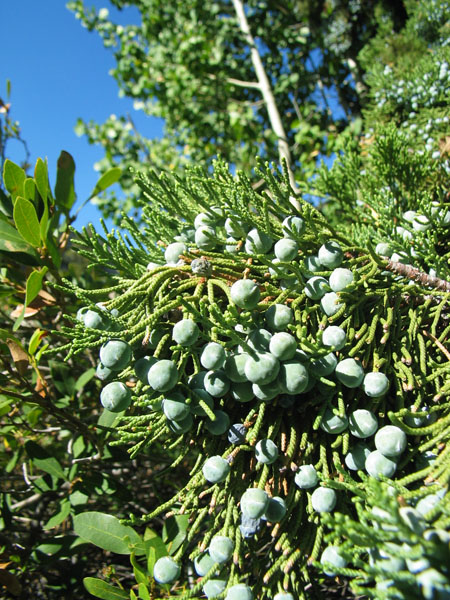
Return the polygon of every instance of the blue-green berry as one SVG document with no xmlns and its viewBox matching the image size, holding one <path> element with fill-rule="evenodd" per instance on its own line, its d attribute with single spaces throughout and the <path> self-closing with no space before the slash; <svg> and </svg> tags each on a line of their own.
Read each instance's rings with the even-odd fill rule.
<svg viewBox="0 0 450 600">
<path fill-rule="evenodd" d="M 227 413 L 221 410 L 214 410 L 215 420 L 210 420 L 208 417 L 205 422 L 205 427 L 211 434 L 216 435 L 221 435 L 227 431 L 231 422 Z"/>
<path fill-rule="evenodd" d="M 366 409 L 357 409 L 350 414 L 349 423 L 349 429 L 351 434 L 359 438 L 366 438 L 374 435 L 378 427 L 378 422 L 374 413 Z"/>
<path fill-rule="evenodd" d="M 230 289 L 230 294 L 232 302 L 242 309 L 252 310 L 258 303 L 260 299 L 260 291 L 258 285 L 253 280 L 247 279 L 242 279 L 235 282 Z"/>
<path fill-rule="evenodd" d="M 320 301 L 320 305 L 323 312 L 328 316 L 332 316 L 338 312 L 342 308 L 343 304 L 339 302 L 339 296 L 334 292 L 328 292 L 323 295 Z"/>
<path fill-rule="evenodd" d="M 272 238 L 263 232 L 255 228 L 248 232 L 245 242 L 245 252 L 252 255 L 259 254 L 266 254 L 271 248 L 273 244 Z"/>
<path fill-rule="evenodd" d="M 243 352 L 241 353 L 237 353 L 227 357 L 225 361 L 225 372 L 229 380 L 235 383 L 240 383 L 247 382 L 247 377 L 245 374 L 245 366 L 247 362 L 250 357 L 248 353 Z"/>
<path fill-rule="evenodd" d="M 223 563 L 229 560 L 233 554 L 234 548 L 234 544 L 232 540 L 228 537 L 220 535 L 216 535 L 211 539 L 208 551 L 211 558 L 217 563 Z"/>
<path fill-rule="evenodd" d="M 225 589 L 227 585 L 227 580 L 223 579 L 209 579 L 204 585 L 202 589 L 207 598 L 214 598 L 220 595 Z"/>
<path fill-rule="evenodd" d="M 204 409 L 199 403 L 200 399 L 212 410 L 214 406 L 214 401 L 212 397 L 206 390 L 199 388 L 194 388 L 192 395 L 192 401 L 190 405 L 191 409 L 191 413 L 197 416 L 206 416 L 206 413 Z"/>
<path fill-rule="evenodd" d="M 295 395 L 304 392 L 307 387 L 309 380 L 308 372 L 305 366 L 294 359 L 293 361 L 286 361 L 282 363 L 280 367 L 279 378 L 282 390 L 285 394 L 293 394 Z"/>
<path fill-rule="evenodd" d="M 118 339 L 114 339 L 104 343 L 100 349 L 100 360 L 103 365 L 108 368 L 115 371 L 120 371 L 127 367 L 131 360 L 132 356 L 132 348 L 127 342 Z"/>
<path fill-rule="evenodd" d="M 272 304 L 267 310 L 264 315 L 267 324 L 269 328 L 275 331 L 282 331 L 292 322 L 293 318 L 293 312 L 291 308 L 285 305 L 281 304 Z"/>
<path fill-rule="evenodd" d="M 305 228 L 304 220 L 300 217 L 294 216 L 288 216 L 283 220 L 282 225 L 282 229 L 283 235 L 287 238 L 298 238 L 303 232 Z"/>
<path fill-rule="evenodd" d="M 105 381 L 115 373 L 116 372 L 106 367 L 101 363 L 99 363 L 96 369 L 96 377 L 102 381 Z"/>
<path fill-rule="evenodd" d="M 228 475 L 230 469 L 230 465 L 225 459 L 220 456 L 216 455 L 211 457 L 206 460 L 203 466 L 202 471 L 205 478 L 208 482 L 213 483 L 218 483 L 224 481 Z"/>
<path fill-rule="evenodd" d="M 304 292 L 308 298 L 315 300 L 319 300 L 330 290 L 328 282 L 324 277 L 318 276 L 312 276 L 307 282 L 304 288 Z"/>
<path fill-rule="evenodd" d="M 285 592 L 279 592 L 274 596 L 273 600 L 295 600 L 293 595 L 291 593 Z"/>
<path fill-rule="evenodd" d="M 108 323 L 106 315 L 102 314 L 99 311 L 88 309 L 82 314 L 82 321 L 87 328 L 90 328 L 102 330 L 107 329 Z"/>
<path fill-rule="evenodd" d="M 121 412 L 127 409 L 131 402 L 131 391 L 123 382 L 113 381 L 105 386 L 102 390 L 100 396 L 100 400 L 103 407 L 111 412 Z"/>
<path fill-rule="evenodd" d="M 136 361 L 134 364 L 134 370 L 137 377 L 143 384 L 148 384 L 148 373 L 150 369 L 157 361 L 154 357 L 144 356 Z"/>
<path fill-rule="evenodd" d="M 361 443 L 359 443 L 352 447 L 346 455 L 344 459 L 346 466 L 351 470 L 363 470 L 365 467 L 366 460 L 369 455 L 371 451 L 369 447 Z"/>
<path fill-rule="evenodd" d="M 196 323 L 191 319 L 182 319 L 175 324 L 172 331 L 172 337 L 174 341 L 178 344 L 182 346 L 190 346 L 194 344 L 197 340 L 199 335 L 199 329 Z"/>
<path fill-rule="evenodd" d="M 305 269 L 311 273 L 315 273 L 320 272 L 326 270 L 321 264 L 318 257 L 313 255 L 306 258 L 304 262 L 305 268 Z"/>
<path fill-rule="evenodd" d="M 255 448 L 255 456 L 257 461 L 264 464 L 271 464 L 277 460 L 279 452 L 278 448 L 272 440 L 268 439 L 262 439 L 256 443 Z"/>
<path fill-rule="evenodd" d="M 175 265 L 179 260 L 181 255 L 183 255 L 186 251 L 186 247 L 184 243 L 180 242 L 174 242 L 169 244 L 166 249 L 164 253 L 165 260 L 168 265 Z"/>
<path fill-rule="evenodd" d="M 335 491 L 331 488 L 319 487 L 311 494 L 311 502 L 312 506 L 315 511 L 320 513 L 327 512 L 331 512 L 335 507 L 337 500 L 337 496 Z"/>
<path fill-rule="evenodd" d="M 343 252 L 341 247 L 338 241 L 330 240 L 324 243 L 320 248 L 318 252 L 318 257 L 321 264 L 327 269 L 334 269 L 337 267 L 339 267 L 342 262 L 343 258 Z"/>
<path fill-rule="evenodd" d="M 242 238 L 246 235 L 247 227 L 240 222 L 239 217 L 229 217 L 225 220 L 224 227 L 227 235 L 236 239 Z"/>
<path fill-rule="evenodd" d="M 295 338 L 290 334 L 286 332 L 277 332 L 271 337 L 269 345 L 269 350 L 272 355 L 276 357 L 279 361 L 289 360 L 293 358 L 296 352 L 297 348 L 297 342 Z"/>
<path fill-rule="evenodd" d="M 312 360 L 309 365 L 309 371 L 314 375 L 319 378 L 324 377 L 331 374 L 335 370 L 338 360 L 334 353 L 330 353 L 326 355 L 316 359 Z"/>
<path fill-rule="evenodd" d="M 364 378 L 364 372 L 363 368 L 359 362 L 352 358 L 346 358 L 338 363 L 335 370 L 336 375 L 338 379 L 341 383 L 347 387 L 352 388 L 358 387 L 362 382 Z"/>
<path fill-rule="evenodd" d="M 199 249 L 206 251 L 210 251 L 215 249 L 217 245 L 217 237 L 215 229 L 212 226 L 203 225 L 196 229 L 195 236 L 195 243 Z"/>
<path fill-rule="evenodd" d="M 298 245 L 296 241 L 288 238 L 284 238 L 275 243 L 274 250 L 275 256 L 281 261 L 285 262 L 289 262 L 295 259 L 298 255 Z"/>
<path fill-rule="evenodd" d="M 243 403 L 249 402 L 255 398 L 252 382 L 245 381 L 241 382 L 232 383 L 231 388 L 231 396 L 237 401 Z"/>
<path fill-rule="evenodd" d="M 221 369 L 224 365 L 226 356 L 225 351 L 222 345 L 218 343 L 214 342 L 209 342 L 203 349 L 200 357 L 200 361 L 202 365 L 205 369 L 210 370 Z"/>
<path fill-rule="evenodd" d="M 365 463 L 365 469 L 367 473 L 376 479 L 379 479 L 381 475 L 390 479 L 396 471 L 397 465 L 394 461 L 387 457 L 382 454 L 379 450 L 375 450 L 370 453 L 367 457 Z"/>
<path fill-rule="evenodd" d="M 286 515 L 287 509 L 285 501 L 280 497 L 276 496 L 269 499 L 269 501 L 263 517 L 268 521 L 272 523 L 277 523 L 281 521 L 284 517 Z"/>
<path fill-rule="evenodd" d="M 278 374 L 280 368 L 280 364 L 277 358 L 271 354 L 266 352 L 267 353 L 255 353 L 249 357 L 245 364 L 244 372 L 248 381 L 261 385 L 269 384 L 270 382 L 274 381 Z"/>
<path fill-rule="evenodd" d="M 407 439 L 406 435 L 399 427 L 391 425 L 386 425 L 378 430 L 375 436 L 375 445 L 378 451 L 379 451 L 385 456 L 391 458 L 399 457 L 406 448 L 407 443 Z"/>
<path fill-rule="evenodd" d="M 252 384 L 252 388 L 254 396 L 264 402 L 270 402 L 274 398 L 280 394 L 282 390 L 281 385 L 279 379 L 275 379 L 275 380 L 267 384 L 261 385 L 256 384 Z"/>
<path fill-rule="evenodd" d="M 193 418 L 191 414 L 188 414 L 184 419 L 180 420 L 173 420 L 167 419 L 166 423 L 171 432 L 177 435 L 181 435 L 188 432 L 192 428 L 193 424 Z"/>
<path fill-rule="evenodd" d="M 323 332 L 322 337 L 322 344 L 328 347 L 332 347 L 336 350 L 340 350 L 344 347 L 346 340 L 346 335 L 345 331 L 341 328 L 337 326 L 327 326 Z"/>
<path fill-rule="evenodd" d="M 326 432 L 332 434 L 338 434 L 342 432 L 347 428 L 348 424 L 348 420 L 346 416 L 341 416 L 337 415 L 329 408 L 327 408 L 323 416 L 320 424 L 320 428 Z"/>
<path fill-rule="evenodd" d="M 310 465 L 301 465 L 298 470 L 295 476 L 294 481 L 297 486 L 301 489 L 309 489 L 314 487 L 318 484 L 319 480 L 316 470 L 313 465 L 309 464 Z"/>
<path fill-rule="evenodd" d="M 320 560 L 320 562 L 323 566 L 324 564 L 323 570 L 326 575 L 334 577 L 335 576 L 335 572 L 327 566 L 324 566 L 327 564 L 332 567 L 341 568 L 345 568 L 347 565 L 347 561 L 343 558 L 339 552 L 339 547 L 335 546 L 327 546 L 322 553 Z"/>
<path fill-rule="evenodd" d="M 175 581 L 179 577 L 181 570 L 180 565 L 169 556 L 165 556 L 158 559 L 155 563 L 153 569 L 153 574 L 154 578 L 157 582 L 162 584 L 171 583 Z"/>
<path fill-rule="evenodd" d="M 372 372 L 366 374 L 363 381 L 363 385 L 365 393 L 370 397 L 379 397 L 384 395 L 388 391 L 389 387 L 389 381 L 385 374 L 378 372 Z"/>
<path fill-rule="evenodd" d="M 235 584 L 228 589 L 224 600 L 253 600 L 253 593 L 250 587 L 244 584 Z"/>
<path fill-rule="evenodd" d="M 226 375 L 226 373 L 220 369 L 208 371 L 205 377 L 204 382 L 204 387 L 207 392 L 213 397 L 220 398 L 224 396 L 228 391 L 230 387 L 230 381 Z"/>
<path fill-rule="evenodd" d="M 175 364 L 173 361 L 163 358 L 150 367 L 148 374 L 148 383 L 154 390 L 162 392 L 171 390 L 176 384 L 178 380 L 178 372 Z"/>
<path fill-rule="evenodd" d="M 348 269 L 339 267 L 334 269 L 329 278 L 329 283 L 331 290 L 335 292 L 339 292 L 345 289 L 349 285 L 353 282 L 354 278 L 352 271 Z"/>
<path fill-rule="evenodd" d="M 183 395 L 178 392 L 172 392 L 166 395 L 163 400 L 162 403 L 163 412 L 168 419 L 175 421 L 183 421 L 190 413 L 190 407 L 185 401 Z"/>
<path fill-rule="evenodd" d="M 213 567 L 215 565 L 215 561 L 211 558 L 208 552 L 204 552 L 197 556 L 194 560 L 194 568 L 198 576 L 202 577 L 206 575 Z"/>
<path fill-rule="evenodd" d="M 242 513 L 247 517 L 254 519 L 260 518 L 264 513 L 267 507 L 269 501 L 269 497 L 265 491 L 258 488 L 248 488 L 241 497 L 240 504 Z"/>
<path fill-rule="evenodd" d="M 268 330 L 261 328 L 252 330 L 248 335 L 247 342 L 250 347 L 257 352 L 261 352 L 268 351 L 272 335 Z"/>
</svg>

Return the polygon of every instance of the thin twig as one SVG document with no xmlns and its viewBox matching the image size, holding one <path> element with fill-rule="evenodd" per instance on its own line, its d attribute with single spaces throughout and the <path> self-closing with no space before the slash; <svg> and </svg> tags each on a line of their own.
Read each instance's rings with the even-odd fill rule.
<svg viewBox="0 0 450 600">
<path fill-rule="evenodd" d="M 388 260 L 386 267 L 389 270 L 403 276 L 419 283 L 425 286 L 429 286 L 446 292 L 450 292 L 450 282 L 430 275 L 421 271 L 418 269 L 409 265 L 404 264 L 397 261 Z"/>
<path fill-rule="evenodd" d="M 425 336 L 432 340 L 436 345 L 443 353 L 447 358 L 450 362 L 450 353 L 443 345 L 434 335 L 430 333 L 425 330 L 422 331 L 422 332 L 424 336 Z"/>
<path fill-rule="evenodd" d="M 298 190 L 293 171 L 293 162 L 287 139 L 287 137 L 275 99 L 268 77 L 264 68 L 262 60 L 249 26 L 241 0 L 233 0 L 233 3 L 240 28 L 246 39 L 251 51 L 251 57 L 257 78 L 259 87 L 263 96 L 267 109 L 272 128 L 278 139 L 278 145 L 280 160 L 284 158 L 286 161 L 289 175 L 289 179 L 293 190 L 297 192 Z M 299 203 L 294 199 L 292 203 L 299 209 Z"/>
</svg>

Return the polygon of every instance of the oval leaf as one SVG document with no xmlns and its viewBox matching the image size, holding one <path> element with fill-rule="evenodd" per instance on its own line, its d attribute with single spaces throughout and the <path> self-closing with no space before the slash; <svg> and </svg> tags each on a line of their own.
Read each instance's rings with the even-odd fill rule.
<svg viewBox="0 0 450 600">
<path fill-rule="evenodd" d="M 118 519 L 111 515 L 106 514 L 94 511 L 90 511 L 74 516 L 74 531 L 82 538 L 105 550 L 109 550 L 118 554 L 130 554 L 133 550 L 130 545 L 137 545 L 142 543 L 141 537 L 129 526 L 122 525 Z"/>
<path fill-rule="evenodd" d="M 31 202 L 22 197 L 18 196 L 14 205 L 13 216 L 17 230 L 23 239 L 35 247 L 39 247 L 41 239 L 40 234 L 40 227 L 35 208 Z"/>
<path fill-rule="evenodd" d="M 98 598 L 105 600 L 120 600 L 129 598 L 129 593 L 100 579 L 89 577 L 85 577 L 83 581 L 84 586 L 89 593 Z"/>
<path fill-rule="evenodd" d="M 60 464 L 56 458 L 48 453 L 47 450 L 30 440 L 25 443 L 25 450 L 35 466 L 49 474 L 57 479 L 67 479 L 67 478 Z"/>
<path fill-rule="evenodd" d="M 24 181 L 25 181 L 26 177 L 25 171 L 15 163 L 8 159 L 6 159 L 4 165 L 3 174 L 3 178 L 4 184 L 6 188 L 13 198 L 22 193 Z"/>
<path fill-rule="evenodd" d="M 43 279 L 45 275 L 49 268 L 45 266 L 41 269 L 32 271 L 27 279 L 26 288 L 26 296 L 25 305 L 28 306 L 37 296 L 42 288 Z"/>
<path fill-rule="evenodd" d="M 90 198 L 95 196 L 102 191 L 103 191 L 115 183 L 119 180 L 122 173 L 122 170 L 118 167 L 113 167 L 103 174 L 100 178 L 96 184 L 94 189 L 90 196 Z"/>
<path fill-rule="evenodd" d="M 11 252 L 22 252 L 35 255 L 35 250 L 27 243 L 13 226 L 4 221 L 0 220 L 0 250 Z"/>
<path fill-rule="evenodd" d="M 74 179 L 75 169 L 75 163 L 73 157 L 67 152 L 62 150 L 57 162 L 57 176 L 55 188 L 55 196 L 57 204 L 68 210 L 71 208 L 75 201 Z"/>
<path fill-rule="evenodd" d="M 47 164 L 39 157 L 36 162 L 34 173 L 34 179 L 39 193 L 45 205 L 46 203 L 49 189 L 48 182 L 48 173 Z"/>
</svg>

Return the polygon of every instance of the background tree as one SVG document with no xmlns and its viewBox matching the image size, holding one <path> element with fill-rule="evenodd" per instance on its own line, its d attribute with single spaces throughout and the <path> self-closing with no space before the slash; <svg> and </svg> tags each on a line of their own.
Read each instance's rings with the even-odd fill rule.
<svg viewBox="0 0 450 600">
<path fill-rule="evenodd" d="M 164 120 L 164 141 L 147 139 L 135 130 L 131 118 L 110 119 L 102 125 L 78 121 L 77 132 L 86 134 L 91 143 L 102 144 L 106 155 L 100 162 L 101 173 L 115 164 L 138 169 L 144 164 L 160 170 L 178 172 L 187 162 L 209 166 L 218 155 L 237 168 L 252 173 L 257 155 L 278 163 L 280 156 L 286 159 L 296 180 L 300 183 L 311 175 L 318 156 L 330 156 L 335 149 L 336 134 L 355 122 L 364 104 L 367 90 L 364 75 L 367 65 L 360 64 L 359 52 L 386 21 L 396 29 L 404 25 L 406 14 L 404 2 L 322 2 L 230 2 L 152 2 L 115 0 L 112 4 L 118 8 L 133 6 L 139 9 L 141 24 L 125 26 L 114 24 L 108 17 L 108 10 L 88 9 L 81 0 L 67 4 L 88 30 L 95 30 L 102 38 L 105 46 L 112 49 L 117 63 L 113 73 L 122 94 L 135 99 L 135 107 Z M 127 198 L 124 207 L 128 213 L 134 205 L 132 179 L 130 175 L 121 180 Z M 117 200 L 110 196 L 100 205 L 105 214 L 118 216 Z"/>
</svg>

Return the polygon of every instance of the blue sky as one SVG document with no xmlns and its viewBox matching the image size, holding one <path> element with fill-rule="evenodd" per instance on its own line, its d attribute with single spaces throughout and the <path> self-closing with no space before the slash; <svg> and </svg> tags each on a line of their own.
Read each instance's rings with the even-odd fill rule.
<svg viewBox="0 0 450 600">
<path fill-rule="evenodd" d="M 112 115 L 131 113 L 140 132 L 147 137 L 160 137 L 162 133 L 162 122 L 134 110 L 131 99 L 119 98 L 117 85 L 108 72 L 114 65 L 114 58 L 111 52 L 104 48 L 100 37 L 94 32 L 88 32 L 66 7 L 64 0 L 17 0 L 12 1 L 0 0 L 0 30 L 2 39 L 3 55 L 0 64 L 0 97 L 6 101 L 6 79 L 11 80 L 11 117 L 20 122 L 22 137 L 27 141 L 33 166 L 38 157 L 48 158 L 51 184 L 55 182 L 56 162 L 61 150 L 66 150 L 74 157 L 76 164 L 75 186 L 79 205 L 89 196 L 98 178 L 92 165 L 103 156 L 101 148 L 89 145 L 84 137 L 78 138 L 73 131 L 77 118 L 102 122 Z M 112 8 L 107 0 L 87 0 L 87 6 L 108 7 L 112 19 L 119 23 L 138 22 L 139 12 L 133 8 L 120 12 Z M 80 213 L 75 225 L 77 229 L 89 222 L 98 224 L 99 214 L 95 206 L 89 203 Z M 25 157 L 22 147 L 16 142 L 11 142 L 7 149 L 7 156 L 19 164 Z"/>
</svg>

